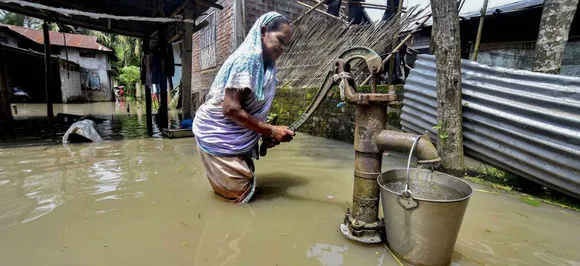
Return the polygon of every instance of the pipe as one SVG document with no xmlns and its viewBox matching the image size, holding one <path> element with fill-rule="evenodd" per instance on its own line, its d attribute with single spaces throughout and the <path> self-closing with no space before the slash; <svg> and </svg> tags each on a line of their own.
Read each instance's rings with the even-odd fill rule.
<svg viewBox="0 0 580 266">
<path fill-rule="evenodd" d="M 409 152 L 417 135 L 388 130 L 383 130 L 373 139 L 380 151 L 386 151 Z M 430 141 L 428 135 L 423 135 L 417 145 L 415 155 L 419 164 L 428 164 L 441 162 L 436 148 Z"/>
<path fill-rule="evenodd" d="M 246 29 L 246 2 L 245 0 L 241 0 L 241 4 L 242 18 L 242 28 L 243 26 L 242 34 L 242 38 L 245 39 L 247 27 Z"/>
</svg>

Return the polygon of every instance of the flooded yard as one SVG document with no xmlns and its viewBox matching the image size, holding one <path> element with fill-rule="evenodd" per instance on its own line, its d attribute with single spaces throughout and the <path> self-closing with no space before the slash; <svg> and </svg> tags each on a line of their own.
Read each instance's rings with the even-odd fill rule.
<svg viewBox="0 0 580 266">
<path fill-rule="evenodd" d="M 145 136 L 144 114 L 127 115 L 124 109 L 112 104 L 93 105 L 95 114 L 124 116 L 131 130 L 120 128 L 106 130 L 126 132 L 123 138 L 108 139 L 100 143 L 0 148 L 0 256 L 4 265 L 298 265 L 399 265 L 382 245 L 361 245 L 345 239 L 338 231 L 346 209 L 351 205 L 353 185 L 353 148 L 351 144 L 301 134 L 291 143 L 277 147 L 256 163 L 258 192 L 252 203 L 240 206 L 226 202 L 214 194 L 204 174 L 193 138 L 167 139 Z M 470 201 L 455 250 L 454 265 L 580 265 L 580 213 L 545 204 L 535 206 L 524 203 L 516 196 L 494 191 L 490 188 L 472 184 L 476 191 Z M 404 161 L 385 155 L 382 170 L 405 166 Z M 86 106 L 78 105 L 78 114 L 87 114 Z"/>
</svg>

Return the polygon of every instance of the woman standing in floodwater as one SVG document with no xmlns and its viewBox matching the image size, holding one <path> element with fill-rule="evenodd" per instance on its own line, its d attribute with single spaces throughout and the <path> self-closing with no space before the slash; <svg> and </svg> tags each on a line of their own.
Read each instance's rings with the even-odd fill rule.
<svg viewBox="0 0 580 266">
<path fill-rule="evenodd" d="M 285 126 L 274 126 L 266 123 L 277 85 L 275 61 L 281 56 L 292 37 L 292 29 L 288 20 L 277 12 L 269 12 L 258 18 L 240 47 L 228 58 L 219 71 L 212 85 L 205 103 L 197 110 L 193 123 L 193 129 L 199 152 L 208 180 L 216 193 L 237 203 L 247 203 L 254 193 L 256 185 L 253 158 L 258 158 L 258 141 L 261 136 L 269 148 L 293 139 L 294 133 Z"/>
</svg>

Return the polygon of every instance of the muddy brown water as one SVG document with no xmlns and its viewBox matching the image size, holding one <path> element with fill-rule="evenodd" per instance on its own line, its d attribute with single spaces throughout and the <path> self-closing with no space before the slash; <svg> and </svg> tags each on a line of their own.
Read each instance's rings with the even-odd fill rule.
<svg viewBox="0 0 580 266">
<path fill-rule="evenodd" d="M 383 245 L 359 245 L 343 238 L 337 230 L 351 201 L 353 185 L 353 150 L 350 144 L 299 134 L 293 142 L 275 148 L 257 163 L 258 194 L 250 204 L 239 206 L 224 201 L 213 193 L 204 175 L 193 139 L 130 138 L 85 144 L 23 147 L 0 149 L 0 265 L 345 265 L 398 265 Z M 475 191 L 470 201 L 455 249 L 453 265 L 580 265 L 580 214 L 544 203 L 538 207 L 521 202 L 518 197 L 501 193 L 494 195 L 492 189 L 473 184 Z M 383 169 L 405 166 L 402 160 L 385 156 Z"/>
</svg>

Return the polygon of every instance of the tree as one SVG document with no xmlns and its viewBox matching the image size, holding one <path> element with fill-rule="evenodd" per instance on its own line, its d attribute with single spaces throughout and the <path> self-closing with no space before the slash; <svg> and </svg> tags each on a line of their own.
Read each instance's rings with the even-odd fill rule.
<svg viewBox="0 0 580 266">
<path fill-rule="evenodd" d="M 438 123 L 437 127 L 439 136 L 437 145 L 438 151 L 442 161 L 442 166 L 444 171 L 457 176 L 462 176 L 464 172 L 463 143 L 462 132 L 462 99 L 461 84 L 460 31 L 459 24 L 458 9 L 456 0 L 431 0 L 431 6 L 433 17 L 433 39 L 435 50 L 437 73 L 437 97 Z"/>
<path fill-rule="evenodd" d="M 140 71 L 138 67 L 136 66 L 128 66 L 120 69 L 120 73 L 119 78 L 120 83 L 125 86 L 125 89 L 127 96 L 135 97 L 135 85 L 140 79 Z"/>
<path fill-rule="evenodd" d="M 39 19 L 33 17 L 29 17 L 21 14 L 10 12 L 4 10 L 0 10 L 0 23 L 28 28 L 33 29 L 41 30 L 42 28 L 43 21 Z M 60 26 L 55 23 L 49 23 L 48 25 L 50 31 L 57 31 L 62 32 L 65 30 L 61 30 Z"/>
<path fill-rule="evenodd" d="M 42 24 L 42 20 L 16 13 L 0 10 L 0 22 L 5 24 L 12 25 L 29 28 L 34 29 L 41 29 Z"/>
<path fill-rule="evenodd" d="M 125 67 L 133 65 L 134 66 L 140 66 L 140 57 L 142 44 L 141 40 L 137 38 L 91 30 L 81 28 L 77 28 L 75 32 L 76 34 L 80 34 L 93 36 L 97 37 L 97 41 L 101 44 L 113 50 L 119 59 L 118 61 L 113 63 L 113 66 L 119 69 Z"/>
<path fill-rule="evenodd" d="M 544 4 L 537 41 L 534 53 L 533 71 L 547 73 L 559 74 L 563 55 L 568 38 L 571 24 L 576 12 L 579 0 L 545 0 Z"/>
<path fill-rule="evenodd" d="M 122 51 L 119 55 L 122 60 L 120 61 L 123 63 L 123 67 L 130 65 L 139 65 L 139 58 L 141 51 L 141 43 L 139 39 L 131 37 L 124 36 L 118 35 L 116 41 L 117 41 L 116 46 L 118 50 Z"/>
</svg>

